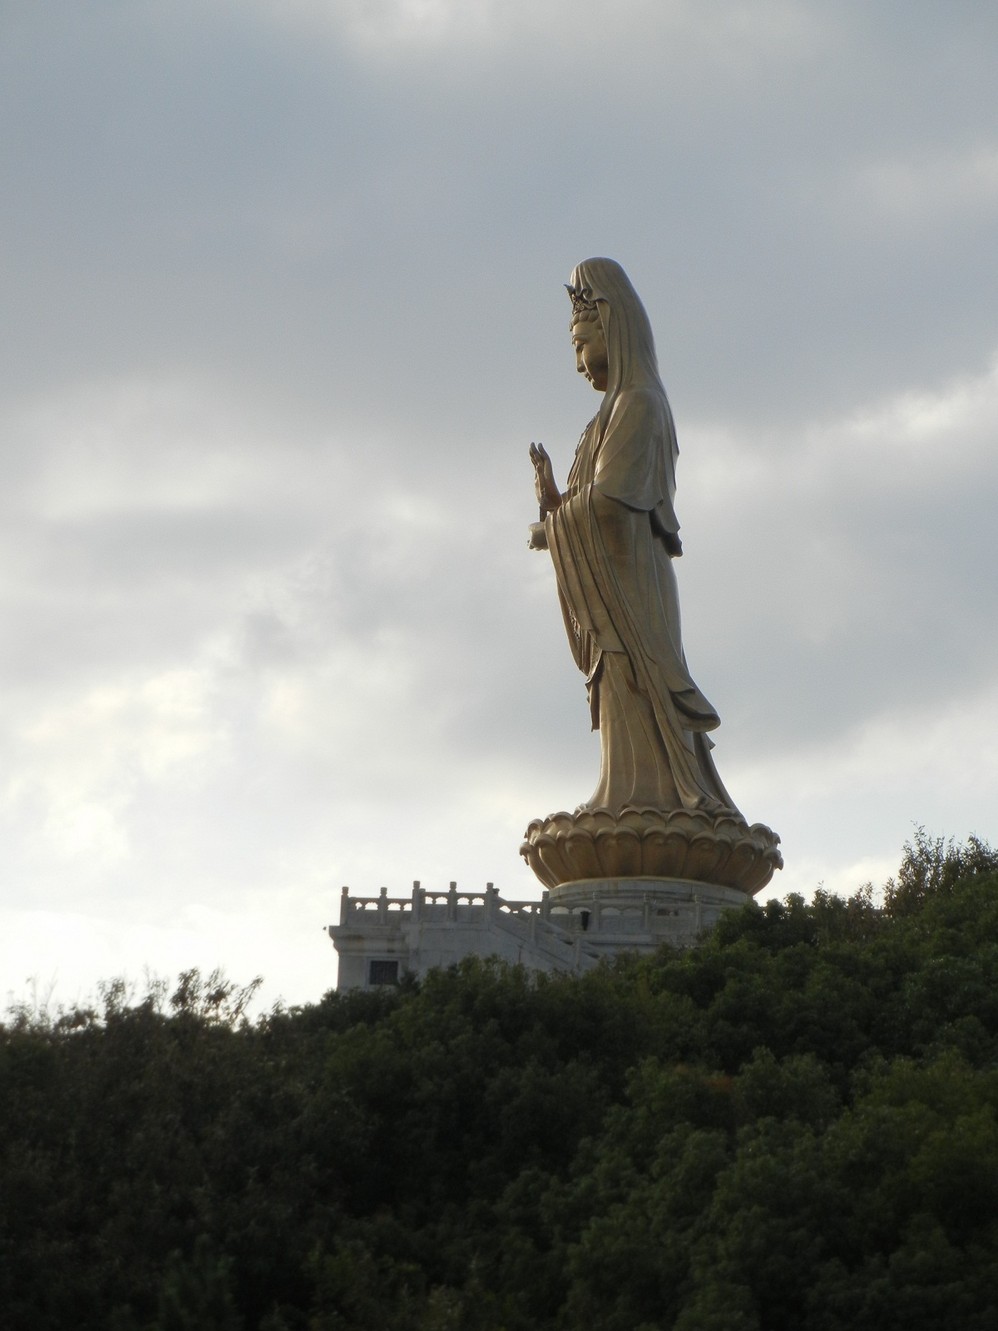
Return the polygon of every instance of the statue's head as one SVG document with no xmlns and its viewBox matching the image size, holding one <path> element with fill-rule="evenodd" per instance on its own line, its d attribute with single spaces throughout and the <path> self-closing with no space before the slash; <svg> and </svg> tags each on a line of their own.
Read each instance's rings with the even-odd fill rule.
<svg viewBox="0 0 998 1331">
<path fill-rule="evenodd" d="M 616 261 L 604 258 L 592 258 L 576 266 L 567 288 L 572 302 L 571 332 L 577 358 L 577 368 L 601 391 L 608 391 L 608 403 L 624 387 L 639 383 L 655 385 L 661 391 L 651 329 L 644 309 L 625 272 Z"/>
<path fill-rule="evenodd" d="M 577 371 L 585 376 L 596 390 L 604 393 L 608 384 L 609 365 L 607 346 L 599 311 L 595 302 L 588 302 L 569 287 L 569 292 L 573 302 L 573 313 L 570 329 L 572 344 L 576 354 Z"/>
</svg>

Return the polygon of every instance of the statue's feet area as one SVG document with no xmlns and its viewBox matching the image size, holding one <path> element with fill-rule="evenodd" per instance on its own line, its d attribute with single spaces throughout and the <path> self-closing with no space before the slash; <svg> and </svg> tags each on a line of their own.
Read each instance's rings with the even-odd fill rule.
<svg viewBox="0 0 998 1331">
<path fill-rule="evenodd" d="M 636 877 L 675 878 L 732 887 L 751 896 L 763 888 L 783 865 L 778 836 L 763 824 L 748 825 L 740 815 L 730 810 L 677 809 L 666 811 L 653 808 L 626 807 L 619 811 L 584 807 L 573 813 L 561 812 L 530 822 L 520 851 L 541 883 L 549 888 L 584 879 L 612 879 Z"/>
</svg>

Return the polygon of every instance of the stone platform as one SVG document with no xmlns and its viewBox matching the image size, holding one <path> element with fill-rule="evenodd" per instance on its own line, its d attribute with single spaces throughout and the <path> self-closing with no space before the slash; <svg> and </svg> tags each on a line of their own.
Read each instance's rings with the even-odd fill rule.
<svg viewBox="0 0 998 1331">
<path fill-rule="evenodd" d="M 445 890 L 426 889 L 414 882 L 411 895 L 392 897 L 384 887 L 376 897 L 356 897 L 343 888 L 339 923 L 327 930 L 339 955 L 339 990 L 366 988 L 397 982 L 407 972 L 422 978 L 432 968 L 456 964 L 466 957 L 495 957 L 535 972 L 583 973 L 622 952 L 649 953 L 666 943 L 676 947 L 690 947 L 726 910 L 742 908 L 751 898 L 745 893 L 730 887 L 683 879 L 642 876 L 618 879 L 594 878 L 565 882 L 543 892 L 540 901 L 508 901 L 489 883 L 483 892 L 459 891 L 455 882 Z"/>
<path fill-rule="evenodd" d="M 650 952 L 665 942 L 678 947 L 691 946 L 725 911 L 744 907 L 751 899 L 746 893 L 730 887 L 686 879 L 649 877 L 577 879 L 548 890 L 549 918 L 562 927 L 584 934 L 587 945 L 608 956 L 621 951 Z"/>
</svg>

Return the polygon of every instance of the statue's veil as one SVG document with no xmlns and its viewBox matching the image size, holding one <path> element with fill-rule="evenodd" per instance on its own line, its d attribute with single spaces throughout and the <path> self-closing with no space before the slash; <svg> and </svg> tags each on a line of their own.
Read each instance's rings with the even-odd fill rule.
<svg viewBox="0 0 998 1331">
<path fill-rule="evenodd" d="M 617 396 L 622 390 L 640 388 L 658 393 L 667 401 L 659 373 L 652 331 L 645 309 L 624 270 L 615 260 L 597 257 L 582 262 L 573 271 L 571 280 L 572 288 L 597 305 L 608 353 L 608 384 L 600 411 L 601 433 L 605 430 Z"/>
</svg>

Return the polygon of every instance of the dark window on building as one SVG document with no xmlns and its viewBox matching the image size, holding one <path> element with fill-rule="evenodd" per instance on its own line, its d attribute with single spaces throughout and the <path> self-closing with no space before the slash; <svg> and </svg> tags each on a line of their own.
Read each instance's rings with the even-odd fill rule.
<svg viewBox="0 0 998 1331">
<path fill-rule="evenodd" d="M 369 974 L 368 981 L 370 985 L 398 984 L 398 960 L 370 960 L 369 965 Z"/>
</svg>

